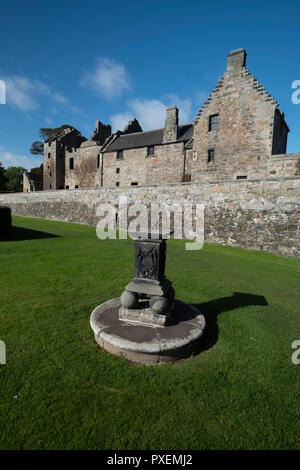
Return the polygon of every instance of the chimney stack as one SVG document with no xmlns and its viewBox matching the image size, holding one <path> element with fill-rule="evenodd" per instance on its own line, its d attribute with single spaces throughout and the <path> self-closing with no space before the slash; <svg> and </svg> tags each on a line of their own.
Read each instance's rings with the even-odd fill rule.
<svg viewBox="0 0 300 470">
<path fill-rule="evenodd" d="M 246 66 L 246 58 L 247 54 L 245 50 L 241 48 L 242 49 L 237 49 L 230 52 L 227 57 L 227 72 L 233 75 L 235 75 L 239 73 L 242 68 Z"/>
<path fill-rule="evenodd" d="M 175 106 L 171 107 L 169 107 L 166 111 L 166 115 L 165 126 L 163 134 L 163 143 L 165 143 L 176 142 L 177 138 L 178 120 L 178 108 Z"/>
</svg>

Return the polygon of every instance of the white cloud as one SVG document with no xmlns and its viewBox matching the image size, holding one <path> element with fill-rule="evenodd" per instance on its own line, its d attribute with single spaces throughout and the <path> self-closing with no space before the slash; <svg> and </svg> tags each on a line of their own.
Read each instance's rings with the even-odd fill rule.
<svg viewBox="0 0 300 470">
<path fill-rule="evenodd" d="M 121 96 L 124 90 L 129 90 L 131 86 L 131 79 L 124 65 L 113 59 L 104 57 L 98 60 L 95 69 L 90 71 L 85 71 L 80 81 L 80 85 L 91 90 L 95 91 L 104 97 L 105 99 L 110 100 Z"/>
<path fill-rule="evenodd" d="M 68 98 L 61 93 L 57 92 L 47 85 L 39 80 L 32 80 L 23 76 L 11 76 L 4 79 L 6 86 L 6 92 L 7 104 L 14 108 L 20 109 L 21 111 L 30 112 L 38 110 L 40 106 L 39 103 L 39 97 L 43 96 L 56 105 L 50 107 L 50 111 L 59 113 L 57 107 L 62 108 L 76 114 L 83 116 L 82 112 L 78 107 L 74 106 Z"/>
<path fill-rule="evenodd" d="M 111 116 L 110 119 L 114 130 L 122 130 L 130 119 L 137 118 L 143 130 L 150 130 L 164 127 L 167 107 L 175 105 L 179 108 L 179 120 L 182 124 L 190 122 L 192 107 L 192 103 L 190 99 L 182 99 L 174 94 L 169 94 L 164 97 L 164 101 L 144 99 L 135 99 L 127 101 L 128 110 L 123 113 L 116 114 Z"/>
<path fill-rule="evenodd" d="M 33 83 L 25 77 L 20 77 L 15 76 L 5 79 L 6 86 L 7 100 L 7 104 L 20 109 L 23 111 L 31 111 L 35 110 L 39 108 L 38 102 L 34 99 L 34 90 Z"/>
<path fill-rule="evenodd" d="M 20 166 L 25 168 L 28 170 L 35 167 L 40 165 L 42 163 L 43 157 L 41 156 L 30 156 L 15 154 L 11 152 L 7 151 L 1 147 L 0 150 L 0 163 L 1 161 L 4 167 L 13 166 Z"/>
</svg>

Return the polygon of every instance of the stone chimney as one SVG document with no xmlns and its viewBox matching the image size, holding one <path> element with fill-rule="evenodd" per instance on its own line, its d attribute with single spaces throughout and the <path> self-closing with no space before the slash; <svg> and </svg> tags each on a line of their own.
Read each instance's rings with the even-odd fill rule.
<svg viewBox="0 0 300 470">
<path fill-rule="evenodd" d="M 239 73 L 242 68 L 246 66 L 246 58 L 247 54 L 245 50 L 241 48 L 230 52 L 227 57 L 227 72 L 233 75 L 235 75 Z"/>
<path fill-rule="evenodd" d="M 163 134 L 163 143 L 176 142 L 177 138 L 178 120 L 178 110 L 176 106 L 173 106 L 166 109 L 166 115 L 165 126 Z"/>
</svg>

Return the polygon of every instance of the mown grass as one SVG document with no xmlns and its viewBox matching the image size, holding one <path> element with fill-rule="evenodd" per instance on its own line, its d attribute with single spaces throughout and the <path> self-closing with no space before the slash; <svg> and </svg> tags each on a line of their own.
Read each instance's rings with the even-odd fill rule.
<svg viewBox="0 0 300 470">
<path fill-rule="evenodd" d="M 177 298 L 199 306 L 206 317 L 208 326 L 201 353 L 178 363 L 156 367 L 133 365 L 122 358 L 110 355 L 96 345 L 89 324 L 90 312 L 101 302 L 119 295 L 133 275 L 133 242 L 129 240 L 97 240 L 95 228 L 51 221 L 14 217 L 14 241 L 0 243 L 0 339 L 6 342 L 8 364 L 0 366 L 0 449 L 294 449 L 300 446 L 299 365 L 293 365 L 291 343 L 300 338 L 299 303 L 300 260 L 234 248 L 206 245 L 201 251 L 184 251 L 184 241 L 169 240 L 166 275 L 173 281 Z"/>
</svg>

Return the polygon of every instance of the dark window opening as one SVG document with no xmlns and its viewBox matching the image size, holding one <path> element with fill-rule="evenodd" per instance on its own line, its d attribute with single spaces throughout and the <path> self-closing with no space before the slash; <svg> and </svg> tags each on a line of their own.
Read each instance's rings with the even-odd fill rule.
<svg viewBox="0 0 300 470">
<path fill-rule="evenodd" d="M 52 157 L 51 156 L 51 153 L 48 153 L 48 158 Z"/>
<path fill-rule="evenodd" d="M 116 168 L 116 173 L 119 174 L 120 172 L 120 168 Z"/>
<path fill-rule="evenodd" d="M 75 189 L 78 189 L 78 185 L 75 185 Z"/>
<path fill-rule="evenodd" d="M 74 169 L 74 158 L 70 158 L 69 161 L 69 169 Z"/>
<path fill-rule="evenodd" d="M 100 166 L 100 156 L 98 153 L 97 158 L 97 168 L 101 167 Z"/>
<path fill-rule="evenodd" d="M 52 189 L 52 185 L 50 183 L 50 189 Z"/>
<path fill-rule="evenodd" d="M 147 155 L 149 156 L 153 156 L 154 154 L 154 146 L 148 146 L 147 151 Z"/>
<path fill-rule="evenodd" d="M 138 182 L 131 182 L 131 185 L 138 185 Z"/>
<path fill-rule="evenodd" d="M 247 176 L 245 175 L 239 175 L 241 176 L 236 176 L 236 179 L 247 179 Z"/>
<path fill-rule="evenodd" d="M 59 186 L 58 189 L 60 190 L 65 188 L 63 186 Z"/>
<path fill-rule="evenodd" d="M 117 159 L 123 159 L 123 150 L 118 150 L 117 153 Z"/>
<path fill-rule="evenodd" d="M 214 131 L 218 130 L 219 126 L 219 116 L 220 115 L 217 114 L 209 116 L 209 131 Z"/>
<path fill-rule="evenodd" d="M 207 161 L 208 163 L 214 161 L 215 157 L 215 154 L 214 149 L 209 149 L 208 152 L 208 157 Z"/>
<path fill-rule="evenodd" d="M 48 142 L 48 146 L 51 146 L 51 142 Z"/>
<path fill-rule="evenodd" d="M 119 186 L 120 184 L 120 182 L 116 182 L 116 186 Z"/>
<path fill-rule="evenodd" d="M 69 185 L 66 185 L 66 189 L 69 189 Z"/>
<path fill-rule="evenodd" d="M 52 172 L 50 170 L 49 174 L 50 178 L 52 176 Z"/>
</svg>

